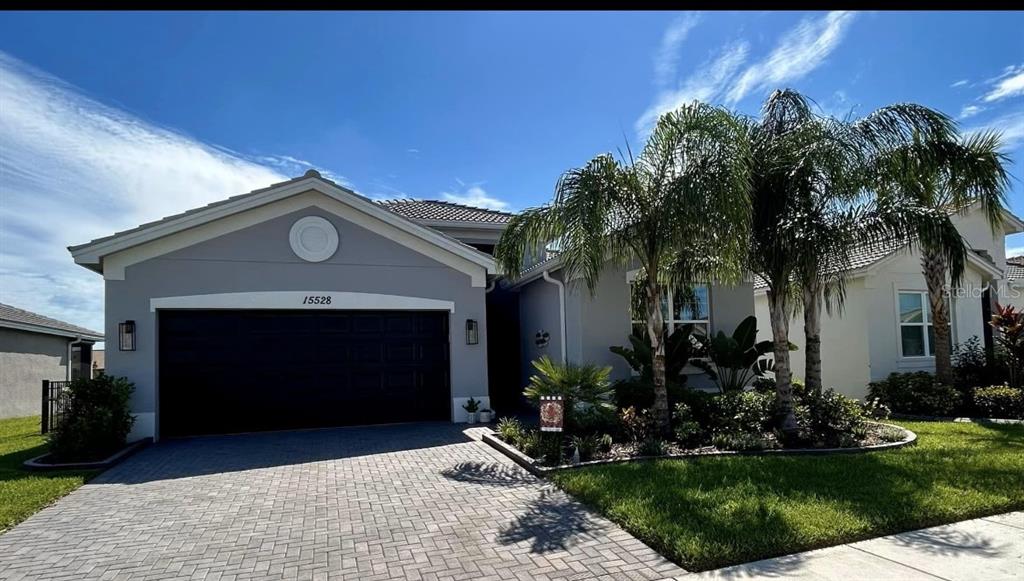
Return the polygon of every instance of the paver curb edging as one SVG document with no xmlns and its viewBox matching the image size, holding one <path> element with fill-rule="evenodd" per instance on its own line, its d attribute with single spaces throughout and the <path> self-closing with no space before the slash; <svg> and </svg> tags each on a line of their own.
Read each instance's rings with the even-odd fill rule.
<svg viewBox="0 0 1024 581">
<path fill-rule="evenodd" d="M 152 438 L 145 438 L 128 444 L 125 448 L 102 460 L 93 462 L 49 463 L 40 462 L 41 460 L 49 456 L 49 452 L 25 461 L 23 465 L 25 469 L 36 471 L 69 470 L 79 470 L 106 469 L 122 461 L 133 454 L 152 443 Z"/>
<path fill-rule="evenodd" d="M 916 433 L 903 427 L 881 422 L 871 422 L 880 425 L 893 427 L 905 431 L 906 437 L 900 441 L 853 448 L 820 448 L 786 449 L 751 451 L 721 451 L 706 453 L 682 454 L 671 454 L 659 456 L 642 456 L 595 460 L 573 464 L 566 464 L 555 466 L 543 466 L 517 449 L 497 437 L 493 431 L 482 435 L 481 440 L 501 452 L 521 466 L 537 476 L 542 476 L 556 472 L 594 466 L 626 463 L 636 461 L 659 459 L 676 459 L 680 460 L 728 456 L 772 456 L 854 454 L 896 449 L 915 444 L 917 439 Z"/>
<path fill-rule="evenodd" d="M 901 419 L 909 421 L 925 421 L 984 424 L 1002 424 L 1019 425 L 1024 424 L 1024 420 L 1004 418 L 980 418 L 945 416 L 935 416 L 904 414 L 894 414 L 890 415 L 892 419 Z"/>
</svg>

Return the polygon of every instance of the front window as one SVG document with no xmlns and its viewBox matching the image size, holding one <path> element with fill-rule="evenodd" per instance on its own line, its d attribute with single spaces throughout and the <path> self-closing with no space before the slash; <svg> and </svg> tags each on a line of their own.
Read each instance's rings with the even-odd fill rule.
<svg viewBox="0 0 1024 581">
<path fill-rule="evenodd" d="M 678 288 L 669 288 L 663 291 L 661 299 L 661 307 L 667 335 L 687 324 L 693 324 L 695 333 L 708 335 L 710 328 L 710 298 L 708 284 L 696 284 Z M 646 312 L 645 289 L 635 284 L 631 284 L 631 314 L 633 334 L 639 337 L 646 337 Z"/>
<path fill-rule="evenodd" d="M 919 291 L 899 291 L 899 324 L 901 351 L 903 357 L 931 357 L 935 355 L 934 325 L 927 292 Z"/>
</svg>

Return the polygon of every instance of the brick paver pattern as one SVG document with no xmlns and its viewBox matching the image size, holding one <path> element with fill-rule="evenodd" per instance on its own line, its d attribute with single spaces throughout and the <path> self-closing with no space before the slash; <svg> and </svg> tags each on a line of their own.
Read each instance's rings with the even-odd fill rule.
<svg viewBox="0 0 1024 581">
<path fill-rule="evenodd" d="M 485 579 L 658 579 L 686 573 L 614 524 L 598 516 L 545 481 L 534 477 L 483 443 L 468 437 L 461 426 L 446 424 L 407 425 L 211 437 L 164 442 L 146 449 L 0 536 L 0 579 L 286 579 L 434 580 Z"/>
</svg>

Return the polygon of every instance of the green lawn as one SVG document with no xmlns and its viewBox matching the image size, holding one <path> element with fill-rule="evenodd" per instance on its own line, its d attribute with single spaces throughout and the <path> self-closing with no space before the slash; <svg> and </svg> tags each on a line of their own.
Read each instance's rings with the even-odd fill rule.
<svg viewBox="0 0 1024 581">
<path fill-rule="evenodd" d="M 661 460 L 589 468 L 559 473 L 552 477 L 561 487 L 591 505 L 672 560 L 689 570 L 703 570 L 1024 508 L 1024 426 L 910 422 L 900 423 L 918 434 L 918 445 L 894 451 L 824 457 L 737 457 L 694 460 Z"/>
<path fill-rule="evenodd" d="M 39 417 L 0 420 L 0 533 L 8 529 L 37 511 L 80 486 L 98 471 L 31 472 L 21 469 L 22 461 L 46 452 L 45 439 L 39 432 Z"/>
</svg>

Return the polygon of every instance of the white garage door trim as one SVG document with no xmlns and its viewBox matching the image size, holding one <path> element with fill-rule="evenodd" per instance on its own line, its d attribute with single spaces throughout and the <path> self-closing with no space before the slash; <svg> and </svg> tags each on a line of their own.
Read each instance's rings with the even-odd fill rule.
<svg viewBox="0 0 1024 581">
<path fill-rule="evenodd" d="M 443 310 L 455 313 L 455 303 L 450 301 L 408 296 L 367 293 L 327 291 L 264 291 L 197 295 L 154 298 L 150 299 L 150 311 L 154 312 L 158 309 L 281 309 L 304 310 Z"/>
</svg>

